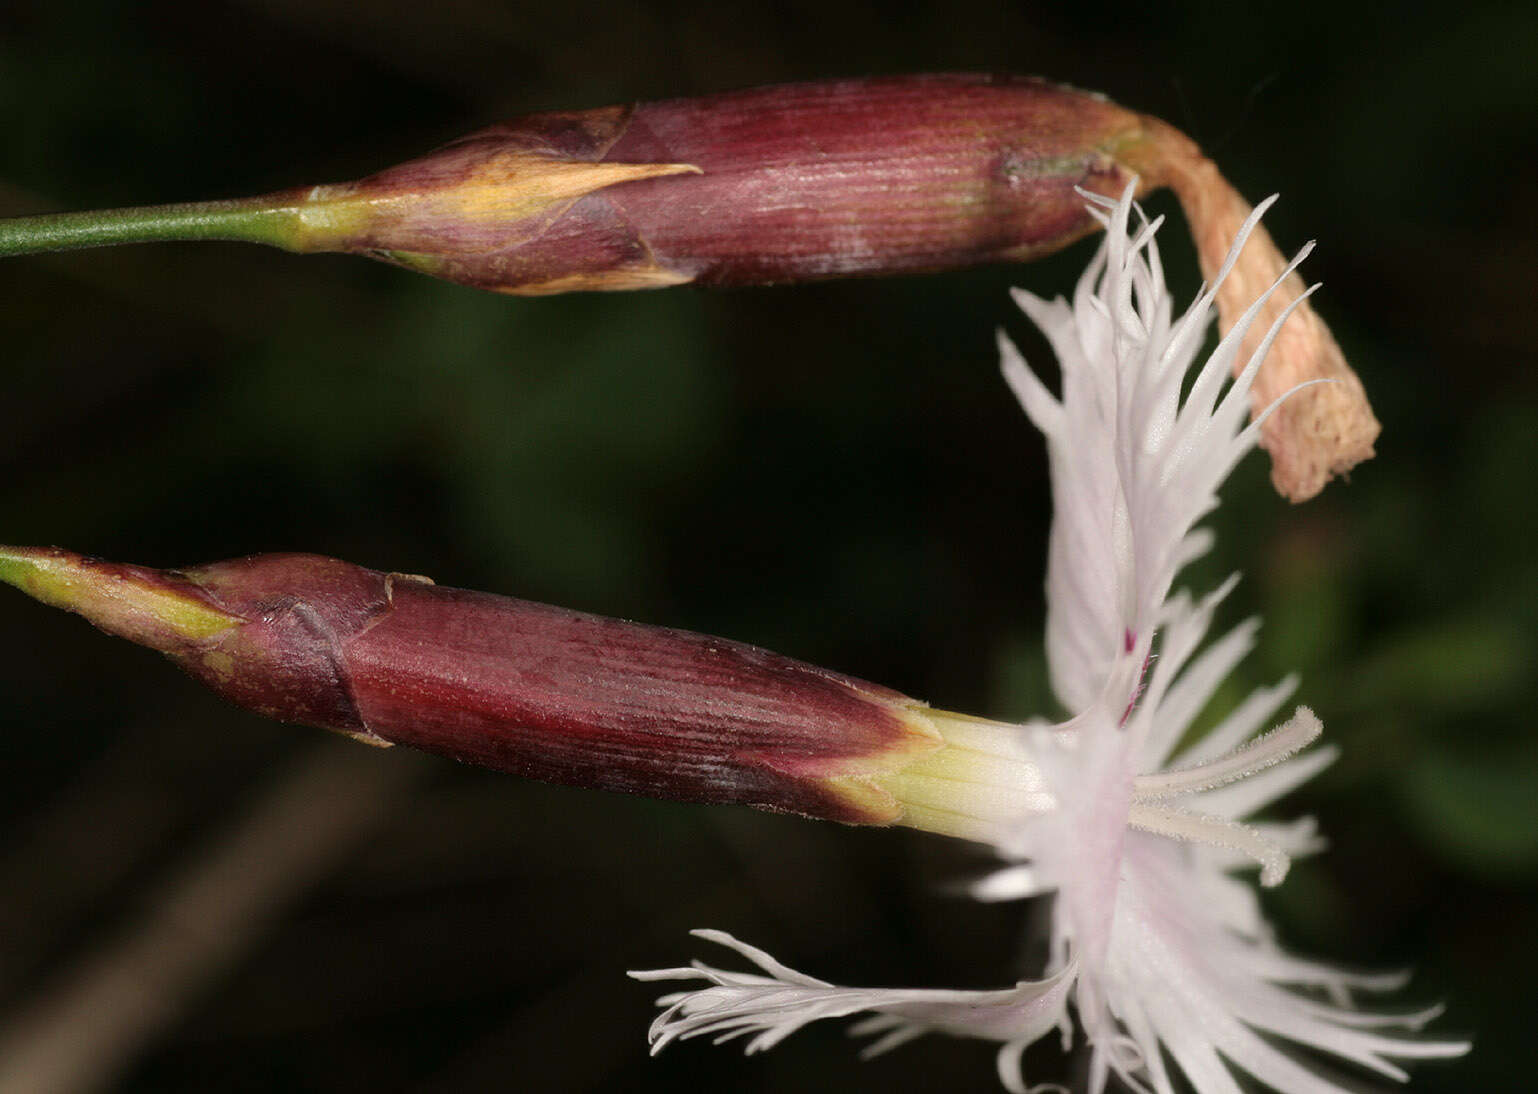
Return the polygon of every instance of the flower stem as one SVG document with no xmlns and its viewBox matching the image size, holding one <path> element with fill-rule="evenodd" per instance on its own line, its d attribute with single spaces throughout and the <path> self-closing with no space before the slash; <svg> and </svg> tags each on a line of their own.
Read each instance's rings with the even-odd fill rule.
<svg viewBox="0 0 1538 1094">
<path fill-rule="evenodd" d="M 131 243 L 214 240 L 256 242 L 291 250 L 296 249 L 300 207 L 287 193 L 254 198 L 48 214 L 0 219 L 0 257 Z"/>
</svg>

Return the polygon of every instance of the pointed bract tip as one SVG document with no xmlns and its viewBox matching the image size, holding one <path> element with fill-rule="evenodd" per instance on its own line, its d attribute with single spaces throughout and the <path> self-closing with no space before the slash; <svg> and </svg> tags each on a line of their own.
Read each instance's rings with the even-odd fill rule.
<svg viewBox="0 0 1538 1094">
<path fill-rule="evenodd" d="M 79 614 L 104 631 L 170 654 L 209 640 L 242 622 L 241 618 L 219 609 L 199 587 L 172 573 L 99 560 L 57 548 L 0 547 L 0 580 L 49 605 Z"/>
</svg>

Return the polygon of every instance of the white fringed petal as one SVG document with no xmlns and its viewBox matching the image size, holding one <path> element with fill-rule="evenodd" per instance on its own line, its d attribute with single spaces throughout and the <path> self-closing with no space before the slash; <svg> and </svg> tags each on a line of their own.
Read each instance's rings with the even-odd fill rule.
<svg viewBox="0 0 1538 1094">
<path fill-rule="evenodd" d="M 749 1055 L 770 1048 L 810 1022 L 871 1012 L 873 1016 L 852 1029 L 855 1034 L 884 1034 L 864 1052 L 873 1056 L 930 1031 L 1004 1042 L 1000 1060 L 1015 1060 L 1008 1089 L 1026 1091 L 1018 1070 L 1019 1050 L 1058 1026 L 1067 1034 L 1066 1002 L 1074 978 L 1071 967 L 1041 981 L 1021 981 L 1014 988 L 994 991 L 857 988 L 840 987 L 789 969 L 761 950 L 720 931 L 696 930 L 691 934 L 734 950 L 768 975 L 735 972 L 696 962 L 687 967 L 630 972 L 629 976 L 642 981 L 703 980 L 711 986 L 668 994 L 657 1001 L 665 1010 L 654 1020 L 648 1034 L 653 1055 L 675 1040 L 711 1035 L 717 1044 L 751 1034 L 744 1048 Z"/>
<path fill-rule="evenodd" d="M 1414 1040 L 1375 1032 L 1384 1027 L 1417 1030 L 1435 1012 L 1401 1015 L 1365 1014 L 1349 1007 L 1349 988 L 1391 988 L 1399 984 L 1398 978 L 1362 978 L 1286 956 L 1262 933 L 1247 938 L 1229 927 L 1235 909 L 1214 884 L 1194 884 L 1187 849 L 1159 840 L 1141 839 L 1129 846 L 1117 919 L 1118 940 L 1106 973 L 1122 980 L 1120 998 L 1134 998 L 1148 1025 L 1138 1038 L 1145 1055 L 1164 1045 L 1199 1091 L 1238 1089 L 1226 1066 L 1234 1064 L 1277 1090 L 1343 1094 L 1347 1089 L 1310 1071 L 1261 1035 L 1293 1042 L 1349 1061 L 1394 1079 L 1405 1077 L 1395 1060 L 1446 1058 L 1468 1050 L 1463 1042 Z M 1339 994 L 1335 1005 L 1304 997 L 1282 985 L 1326 986 Z M 1238 882 L 1213 873 L 1206 880 L 1238 891 Z M 1162 1094 L 1172 1089 L 1167 1083 L 1149 1083 Z"/>
<path fill-rule="evenodd" d="M 1128 192 L 1119 203 L 1102 202 L 1110 212 L 1093 210 L 1106 227 L 1106 240 L 1077 287 L 1073 305 L 1016 292 L 1021 309 L 1042 328 L 1060 361 L 1062 395 L 1056 400 L 1006 339 L 1001 339 L 1003 372 L 1022 406 L 1047 439 L 1056 512 L 1049 542 L 1047 651 L 1054 689 L 1067 708 L 1081 712 L 1096 700 L 1114 658 L 1147 649 L 1176 572 L 1210 545 L 1210 536 L 1192 531 L 1194 523 L 1217 505 L 1216 490 L 1238 459 L 1253 447 L 1259 434 L 1245 426 L 1254 375 L 1282 320 L 1225 393 L 1223 387 L 1245 335 L 1278 281 L 1249 309 L 1200 368 L 1184 401 L 1180 390 L 1212 318 L 1217 281 L 1175 322 L 1153 234 L 1160 222 L 1144 223 L 1135 239 L 1127 238 L 1133 209 Z M 1246 221 L 1219 276 L 1226 276 L 1270 200 Z M 1286 270 L 1289 275 L 1307 253 L 1306 248 Z"/>
<path fill-rule="evenodd" d="M 1031 864 L 1019 863 L 990 872 L 965 887 L 965 891 L 975 900 L 986 903 L 1022 900 L 1050 893 L 1053 887 L 1044 883 L 1038 871 Z"/>
<path fill-rule="evenodd" d="M 1394 1059 L 1455 1055 L 1465 1044 L 1398 1040 L 1360 1032 L 1371 1025 L 1416 1029 L 1420 1018 L 1365 1015 L 1350 1009 L 1347 974 L 1286 956 L 1274 946 L 1251 887 L 1226 874 L 1256 857 L 1267 863 L 1265 881 L 1279 881 L 1290 856 L 1315 851 L 1322 843 L 1310 820 L 1291 825 L 1240 823 L 1331 763 L 1333 748 L 1298 753 L 1318 732 L 1317 719 L 1303 709 L 1273 734 L 1256 735 L 1297 686 L 1293 677 L 1249 696 L 1209 735 L 1171 760 L 1191 725 L 1254 642 L 1259 623 L 1247 621 L 1201 650 L 1215 612 L 1234 579 L 1198 601 L 1170 590 L 1180 569 L 1211 547 L 1211 534 L 1192 526 L 1216 505 L 1218 487 L 1259 435 L 1247 421 L 1252 380 L 1280 322 L 1231 383 L 1235 357 L 1264 300 L 1257 301 L 1181 391 L 1211 317 L 1215 292 L 1269 201 L 1246 222 L 1214 284 L 1175 320 L 1148 224 L 1128 239 L 1134 208 L 1128 195 L 1102 216 L 1108 235 L 1069 303 L 1016 294 L 1021 307 L 1045 332 L 1061 362 L 1061 396 L 1056 399 L 1007 342 L 1001 359 L 1005 378 L 1047 441 L 1056 509 L 1049 546 L 1047 647 L 1054 690 L 1078 716 L 1070 725 L 1074 735 L 1124 737 L 1122 745 L 1083 739 L 1056 759 L 1042 741 L 1033 750 L 1064 808 L 1001 841 L 1000 852 L 1013 863 L 977 885 L 986 896 L 1055 887 L 1054 953 L 1080 961 L 1077 1010 L 1094 1043 L 1092 1090 L 1114 1073 L 1136 1089 L 1172 1091 L 1164 1051 L 1199 1091 L 1237 1091 L 1233 1063 L 1283 1090 L 1335 1091 L 1260 1036 L 1287 1038 L 1392 1075 Z M 1168 871 L 1176 898 L 1153 900 L 1137 864 L 1148 857 Z M 1289 987 L 1323 987 L 1338 1005 L 1326 1008 Z M 1208 975 L 1214 954 L 1224 955 L 1224 975 Z M 1103 759 L 1120 754 L 1129 766 L 1119 774 Z M 1133 787 L 1130 800 L 1115 791 L 1126 780 Z"/>
<path fill-rule="evenodd" d="M 1176 319 L 1153 240 L 1158 221 L 1129 230 L 1134 212 L 1130 186 L 1118 203 L 1088 196 L 1107 236 L 1069 301 L 1015 294 L 1021 309 L 1043 329 L 1061 364 L 1061 392 L 1055 396 L 1001 336 L 1002 370 L 1025 412 L 1046 438 L 1055 508 L 1048 553 L 1046 646 L 1053 690 L 1075 717 L 1057 726 L 961 720 L 947 728 L 959 747 L 1017 762 L 1031 777 L 1019 785 L 994 777 L 983 790 L 1049 804 L 1019 811 L 992 841 L 1003 866 L 967 887 L 978 900 L 1012 900 L 1054 892 L 1049 978 L 994 992 L 843 988 L 803 975 L 719 931 L 695 934 L 735 949 L 762 972 L 737 973 L 702 965 L 632 975 L 644 980 L 704 980 L 707 986 L 665 996 L 650 1035 L 654 1053 L 675 1039 L 748 1037 L 747 1052 L 768 1048 L 812 1020 L 869 1012 L 852 1032 L 880 1036 L 866 1051 L 880 1052 L 932 1031 L 999 1041 L 999 1079 L 1014 1094 L 1028 1092 L 1018 1065 L 1024 1047 L 1060 1024 L 1070 997 L 1091 1046 L 1088 1090 L 1100 1094 L 1114 1075 L 1136 1092 L 1174 1094 L 1177 1071 L 1201 1094 L 1240 1094 L 1236 1069 L 1276 1089 L 1304 1094 L 1344 1094 L 1344 1089 L 1287 1054 L 1289 1042 L 1396 1079 L 1405 1077 L 1397 1061 L 1451 1057 L 1468 1050 L 1466 1042 L 1412 1038 L 1437 1011 L 1392 1015 L 1355 1010 L 1352 992 L 1393 990 L 1402 976 L 1362 976 L 1290 956 L 1276 946 L 1252 884 L 1230 873 L 1259 860 L 1264 884 L 1280 882 L 1290 858 L 1324 846 L 1312 821 L 1252 822 L 1249 817 L 1311 778 L 1336 757 L 1332 747 L 1303 751 L 1320 733 L 1319 720 L 1304 706 L 1270 733 L 1259 733 L 1297 686 L 1295 677 L 1252 693 L 1203 739 L 1182 749 L 1187 731 L 1256 640 L 1258 622 L 1244 622 L 1203 648 L 1215 611 L 1237 578 L 1199 599 L 1171 591 L 1179 570 L 1212 546 L 1211 534 L 1193 526 L 1217 504 L 1217 488 L 1259 435 L 1248 418 L 1252 379 L 1285 314 L 1232 382 L 1234 360 L 1272 285 L 1189 376 L 1211 318 L 1215 293 L 1269 201 L 1246 220 L 1217 279 Z"/>
</svg>

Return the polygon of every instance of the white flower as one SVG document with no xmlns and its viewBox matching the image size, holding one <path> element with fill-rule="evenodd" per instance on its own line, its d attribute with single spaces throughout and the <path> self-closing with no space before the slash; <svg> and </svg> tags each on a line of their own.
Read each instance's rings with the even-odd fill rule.
<svg viewBox="0 0 1538 1094">
<path fill-rule="evenodd" d="M 1152 222 L 1130 235 L 1131 187 L 1118 203 L 1094 199 L 1107 236 L 1070 303 L 1017 294 L 1021 308 L 1046 332 L 1061 363 L 1062 393 L 1055 398 L 1002 339 L 1004 375 L 1048 443 L 1056 511 L 1049 544 L 1047 649 L 1053 687 L 1073 719 L 1014 726 L 932 712 L 948 748 L 914 765 L 914 783 L 960 787 L 947 821 L 918 825 L 985 839 L 1006 863 L 971 890 L 979 900 L 1054 895 L 1050 976 L 994 993 L 844 988 L 805 976 L 720 932 L 695 932 L 738 951 L 764 974 L 733 973 L 706 965 L 631 974 L 646 980 L 704 980 L 708 985 L 666 996 L 650 1034 L 654 1052 L 676 1040 L 709 1033 L 719 1040 L 750 1034 L 748 1052 L 768 1048 L 811 1020 L 870 1012 L 854 1032 L 885 1034 L 866 1051 L 879 1052 L 930 1031 L 1000 1041 L 999 1075 L 1010 1092 L 1028 1090 L 1018 1064 L 1023 1048 L 1058 1026 L 1069 1043 L 1069 1000 L 1091 1045 L 1090 1090 L 1101 1091 L 1113 1073 L 1136 1090 L 1173 1094 L 1170 1060 L 1199 1092 L 1237 1092 L 1234 1066 L 1278 1090 L 1325 1093 L 1344 1089 L 1301 1064 L 1277 1042 L 1293 1042 L 1402 1080 L 1396 1060 L 1455 1056 L 1468 1044 L 1407 1038 L 1434 1014 L 1377 1015 L 1353 1008 L 1350 991 L 1392 989 L 1401 978 L 1357 976 L 1290 956 L 1275 946 L 1252 887 L 1231 871 L 1258 861 L 1263 885 L 1278 884 L 1292 856 L 1318 848 L 1311 820 L 1282 825 L 1243 821 L 1318 772 L 1335 757 L 1329 748 L 1298 755 L 1320 733 L 1319 719 L 1303 707 L 1272 732 L 1255 735 L 1297 685 L 1293 679 L 1252 694 L 1201 742 L 1177 752 L 1190 725 L 1254 641 L 1257 623 L 1245 622 L 1198 653 L 1215 608 L 1236 578 L 1199 600 L 1170 590 L 1178 572 L 1212 543 L 1194 524 L 1216 505 L 1217 487 L 1256 441 L 1259 423 L 1247 424 L 1252 380 L 1285 315 L 1230 384 L 1235 356 L 1268 291 L 1189 378 L 1210 321 L 1214 295 L 1268 201 L 1244 225 L 1221 274 L 1177 320 L 1165 287 Z"/>
</svg>

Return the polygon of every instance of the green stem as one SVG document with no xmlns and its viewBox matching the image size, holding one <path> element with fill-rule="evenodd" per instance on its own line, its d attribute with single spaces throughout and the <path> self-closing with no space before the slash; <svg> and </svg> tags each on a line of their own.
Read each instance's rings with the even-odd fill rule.
<svg viewBox="0 0 1538 1094">
<path fill-rule="evenodd" d="M 52 214 L 0 219 L 0 257 L 129 243 L 204 240 L 250 241 L 291 250 L 297 249 L 300 225 L 299 194 L 284 193 L 255 198 Z"/>
</svg>

